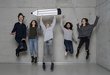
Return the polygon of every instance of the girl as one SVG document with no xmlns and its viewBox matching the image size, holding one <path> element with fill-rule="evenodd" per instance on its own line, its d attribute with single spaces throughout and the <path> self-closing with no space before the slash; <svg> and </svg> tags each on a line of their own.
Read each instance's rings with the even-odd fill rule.
<svg viewBox="0 0 110 75">
<path fill-rule="evenodd" d="M 74 35 L 73 31 L 73 27 L 72 23 L 68 22 L 65 22 L 67 23 L 63 26 L 61 25 L 64 35 L 64 39 L 65 51 L 65 55 L 66 57 L 69 52 L 71 54 L 71 56 L 74 52 L 72 40 L 72 38 L 76 44 L 77 42 Z M 74 37 L 75 38 L 73 38 L 73 37 Z"/>
<path fill-rule="evenodd" d="M 18 21 L 20 22 L 15 23 L 14 27 L 11 33 L 13 35 L 15 35 L 15 39 L 18 44 L 18 46 L 16 50 L 16 56 L 19 57 L 20 47 L 20 45 L 21 41 L 26 39 L 26 25 L 23 23 L 24 19 L 24 15 L 21 13 L 19 13 L 18 16 Z"/>
<path fill-rule="evenodd" d="M 44 38 L 44 50 L 43 54 L 44 52 L 43 59 L 43 67 L 42 65 L 44 71 L 46 68 L 45 61 L 46 63 L 47 57 L 48 55 L 51 61 L 51 68 L 50 68 L 52 72 L 54 69 L 54 57 L 53 44 L 53 30 L 56 23 L 56 19 L 55 15 L 52 23 L 52 24 L 47 23 L 47 24 L 44 25 L 43 21 L 42 23 L 42 17 L 40 17 L 40 24 L 43 30 Z"/>
<path fill-rule="evenodd" d="M 31 62 L 34 63 L 32 62 L 37 63 L 38 53 L 38 32 L 37 31 L 38 25 L 36 20 L 32 20 L 30 24 L 29 33 L 28 37 L 29 39 L 29 45 L 31 57 Z"/>
<path fill-rule="evenodd" d="M 86 58 L 87 60 L 89 57 L 89 53 L 90 55 L 89 50 L 89 46 L 91 34 L 94 28 L 97 24 L 99 17 L 96 16 L 96 20 L 95 20 L 94 24 L 90 25 L 88 22 L 88 19 L 87 18 L 83 18 L 81 21 L 81 25 L 77 24 L 77 28 L 79 35 L 79 37 L 78 37 L 80 40 L 77 50 L 76 58 L 77 57 L 78 58 L 80 50 L 80 49 L 85 42 L 85 49 L 87 53 Z"/>
</svg>

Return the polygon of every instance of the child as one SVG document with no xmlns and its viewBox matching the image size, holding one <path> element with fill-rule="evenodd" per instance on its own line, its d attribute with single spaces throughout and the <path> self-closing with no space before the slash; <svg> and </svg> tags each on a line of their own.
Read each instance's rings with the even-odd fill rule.
<svg viewBox="0 0 110 75">
<path fill-rule="evenodd" d="M 77 28 L 79 35 L 79 37 L 78 37 L 80 40 L 77 50 L 76 58 L 77 57 L 78 58 L 80 50 L 80 49 L 85 42 L 85 48 L 87 53 L 86 57 L 86 61 L 89 57 L 89 53 L 90 55 L 89 51 L 89 47 L 91 34 L 94 28 L 97 24 L 99 17 L 96 16 L 96 20 L 95 20 L 94 24 L 90 25 L 88 22 L 88 19 L 87 18 L 83 18 L 81 21 L 81 25 L 77 24 Z"/>
<path fill-rule="evenodd" d="M 44 25 L 43 21 L 42 23 L 42 17 L 40 17 L 40 24 L 43 30 L 44 38 L 44 50 L 43 54 L 44 52 L 43 59 L 43 67 L 42 65 L 44 71 L 46 69 L 46 65 L 45 64 L 48 54 L 51 61 L 51 68 L 50 68 L 52 72 L 54 69 L 54 55 L 53 51 L 54 53 L 53 48 L 53 30 L 56 23 L 56 19 L 55 15 L 52 23 L 52 24 L 47 23 L 47 24 Z"/>
<path fill-rule="evenodd" d="M 72 23 L 68 22 L 65 22 L 67 23 L 63 26 L 61 25 L 64 35 L 64 39 L 65 51 L 65 55 L 66 57 L 69 52 L 71 54 L 71 56 L 74 52 L 72 40 L 72 38 L 76 44 L 77 42 L 73 32 L 73 27 Z M 61 19 L 61 21 L 62 21 L 62 20 Z M 75 38 L 73 38 L 73 37 L 74 37 Z"/>
<path fill-rule="evenodd" d="M 28 37 L 29 39 L 29 46 L 31 57 L 31 62 L 33 63 L 37 63 L 38 53 L 38 32 L 37 31 L 38 25 L 36 20 L 32 20 L 30 24 L 29 33 Z"/>
</svg>

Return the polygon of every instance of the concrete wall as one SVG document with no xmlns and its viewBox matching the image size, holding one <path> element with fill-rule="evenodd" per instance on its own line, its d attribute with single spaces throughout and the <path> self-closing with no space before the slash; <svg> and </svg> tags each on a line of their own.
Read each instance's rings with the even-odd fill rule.
<svg viewBox="0 0 110 75">
<path fill-rule="evenodd" d="M 110 0 L 97 0 L 97 6 L 96 11 L 97 9 L 97 15 L 101 16 L 100 17 L 99 23 L 97 28 L 97 32 L 96 35 L 97 33 L 96 37 L 97 47 L 96 48 L 97 52 L 96 56 L 97 54 L 96 58 L 97 57 L 96 59 L 98 64 L 99 64 L 108 69 L 110 69 Z"/>
<path fill-rule="evenodd" d="M 95 17 L 95 11 L 96 1 L 94 0 L 0 0 L 0 63 L 30 63 L 30 57 L 28 53 L 28 55 L 24 54 L 18 59 L 17 59 L 15 55 L 16 43 L 14 39 L 14 36 L 11 36 L 10 33 L 13 27 L 15 22 L 17 22 L 17 16 L 19 12 L 22 12 L 25 16 L 25 21 L 26 25 L 30 25 L 29 24 L 32 19 L 36 19 L 38 18 L 30 14 L 33 11 L 40 8 L 55 8 L 60 7 L 62 9 L 63 15 L 65 15 L 66 18 L 64 19 L 67 21 L 69 21 L 73 23 L 74 27 L 75 36 L 77 37 L 77 32 L 76 27 L 77 19 L 78 17 L 79 22 L 81 18 L 85 17 L 89 18 L 91 24 L 92 22 L 93 24 Z M 96 61 L 96 36 L 95 32 L 93 32 L 93 36 L 91 38 L 90 53 L 91 51 L 90 60 L 88 61 L 85 60 L 85 50 L 83 49 L 81 54 L 78 59 L 75 58 L 75 54 L 74 53 L 74 57 L 68 57 L 67 60 L 64 56 L 64 50 L 63 39 L 63 35 L 61 31 L 60 24 L 60 19 L 57 19 L 57 24 L 55 28 L 55 33 L 54 31 L 55 36 L 54 41 L 55 41 L 54 46 L 55 56 L 55 60 L 56 62 L 71 63 L 71 62 L 76 63 L 87 63 L 85 62 L 95 63 Z M 42 62 L 43 44 L 43 38 L 41 35 L 39 38 L 39 61 Z M 76 54 L 76 49 L 77 45 L 75 44 L 74 43 L 74 48 Z"/>
</svg>

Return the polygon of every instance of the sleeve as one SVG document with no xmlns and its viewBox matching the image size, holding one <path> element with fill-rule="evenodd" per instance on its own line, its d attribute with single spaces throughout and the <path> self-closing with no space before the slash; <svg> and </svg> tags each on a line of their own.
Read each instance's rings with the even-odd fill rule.
<svg viewBox="0 0 110 75">
<path fill-rule="evenodd" d="M 61 24 L 60 25 L 63 31 L 64 31 L 64 22 L 62 18 L 61 19 Z"/>
<path fill-rule="evenodd" d="M 24 26 L 23 33 L 23 38 L 26 38 L 27 33 L 27 29 L 25 24 Z"/>
<path fill-rule="evenodd" d="M 56 17 L 54 15 L 53 21 L 51 25 L 52 25 L 52 27 L 53 29 L 56 23 Z"/>
<path fill-rule="evenodd" d="M 97 25 L 99 18 L 97 15 L 94 23 L 93 26 L 94 27 Z"/>
<path fill-rule="evenodd" d="M 45 30 L 46 29 L 44 24 L 42 20 L 42 16 L 40 19 L 40 24 L 43 30 Z"/>
<path fill-rule="evenodd" d="M 12 33 L 16 32 L 16 28 L 17 28 L 15 23 L 14 27 L 11 32 Z"/>
<path fill-rule="evenodd" d="M 77 27 L 78 33 L 80 30 L 79 23 L 78 25 L 77 23 Z"/>
</svg>

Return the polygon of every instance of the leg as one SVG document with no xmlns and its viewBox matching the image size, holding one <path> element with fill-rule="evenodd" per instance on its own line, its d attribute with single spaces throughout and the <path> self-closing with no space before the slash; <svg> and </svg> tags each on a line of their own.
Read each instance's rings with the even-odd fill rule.
<svg viewBox="0 0 110 75">
<path fill-rule="evenodd" d="M 74 53 L 73 45 L 72 41 L 69 41 L 69 51 L 71 55 Z"/>
<path fill-rule="evenodd" d="M 49 40 L 49 53 L 51 61 L 51 68 L 50 68 L 52 72 L 54 69 L 54 53 L 53 44 L 53 40 Z"/>
<path fill-rule="evenodd" d="M 31 62 L 34 62 L 34 58 L 33 47 L 33 39 L 29 39 L 29 45 L 31 57 Z"/>
<path fill-rule="evenodd" d="M 80 41 L 78 46 L 77 51 L 76 57 L 78 58 L 80 50 L 80 49 L 84 43 L 84 39 L 82 38 L 80 38 Z"/>
<path fill-rule="evenodd" d="M 89 50 L 90 39 L 86 38 L 85 41 L 85 49 L 87 53 L 86 58 L 87 60 L 89 57 L 89 53 L 90 55 Z"/>
<path fill-rule="evenodd" d="M 35 63 L 37 63 L 38 55 L 38 39 L 34 39 L 34 53 L 35 59 Z"/>
<path fill-rule="evenodd" d="M 69 44 L 68 40 L 64 40 L 65 50 L 65 56 L 67 56 L 69 49 Z"/>
</svg>

